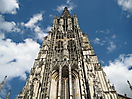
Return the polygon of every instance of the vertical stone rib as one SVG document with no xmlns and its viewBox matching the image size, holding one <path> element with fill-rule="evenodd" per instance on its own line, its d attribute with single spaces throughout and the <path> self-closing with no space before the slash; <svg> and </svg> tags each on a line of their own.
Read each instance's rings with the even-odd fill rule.
<svg viewBox="0 0 132 99">
<path fill-rule="evenodd" d="M 59 70 L 59 78 L 58 91 L 58 99 L 61 99 L 61 85 L 62 73 L 62 69 L 60 65 Z"/>
<path fill-rule="evenodd" d="M 72 88 L 72 77 L 71 70 L 71 66 L 69 66 L 69 85 L 70 95 L 70 99 L 73 99 L 73 95 Z"/>
<path fill-rule="evenodd" d="M 67 99 L 67 88 L 66 90 L 67 86 L 67 79 L 63 80 L 65 81 L 65 99 Z"/>
<path fill-rule="evenodd" d="M 66 6 L 60 18 L 56 16 L 54 17 L 53 26 L 48 36 L 46 36 L 41 49 L 36 60 L 33 68 L 27 81 L 26 85 L 23 89 L 23 91 L 19 94 L 17 99 L 118 99 L 118 96 L 115 90 L 110 86 L 110 82 L 108 81 L 106 76 L 103 71 L 97 57 L 94 53 L 94 51 L 86 34 L 87 33 L 83 33 L 78 24 L 78 20 L 76 15 L 72 16 L 70 14 L 67 7 Z M 0 85 L 0 89 L 1 91 L 3 84 L 4 86 L 4 80 Z M 41 68 L 41 72 L 39 73 L 38 74 L 39 68 Z M 71 64 L 73 64 L 72 66 L 71 68 Z M 39 74 L 40 76 L 37 75 Z"/>
</svg>

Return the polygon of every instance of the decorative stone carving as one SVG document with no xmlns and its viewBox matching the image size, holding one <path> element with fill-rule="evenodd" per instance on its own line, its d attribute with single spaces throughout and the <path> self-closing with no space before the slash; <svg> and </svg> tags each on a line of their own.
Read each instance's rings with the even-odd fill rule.
<svg viewBox="0 0 132 99">
<path fill-rule="evenodd" d="M 102 68 L 100 64 L 98 63 L 96 64 L 95 64 L 94 68 L 97 72 L 98 71 L 102 70 Z"/>
<path fill-rule="evenodd" d="M 59 22 L 59 29 L 58 30 L 62 32 L 63 33 L 64 33 L 63 24 L 64 24 L 63 19 L 60 19 Z"/>
<path fill-rule="evenodd" d="M 28 80 L 27 81 L 26 86 L 23 90 L 22 94 L 19 95 L 24 96 L 22 97 L 17 99 L 70 99 L 109 99 L 110 95 L 111 95 L 112 99 L 118 99 L 117 94 L 118 93 L 114 92 L 114 87 L 111 94 L 111 90 L 110 85 L 106 79 L 106 75 L 104 75 L 103 70 L 100 65 L 92 47 L 86 35 L 83 34 L 78 25 L 78 21 L 76 15 L 72 16 L 71 17 L 67 8 L 65 8 L 61 17 L 60 18 L 56 17 L 54 19 L 53 26 L 53 30 L 51 30 L 51 32 L 47 37 L 43 43 L 43 45 L 40 51 L 40 56 L 36 61 L 34 67 L 31 71 L 31 73 Z M 28 91 L 28 94 L 23 93 Z M 44 51 L 45 49 L 45 53 L 43 53 Z M 89 42 L 87 43 L 84 42 Z M 85 47 L 85 52 L 84 50 Z"/>
<path fill-rule="evenodd" d="M 72 22 L 71 18 L 68 18 L 68 30 L 72 30 Z"/>
<path fill-rule="evenodd" d="M 40 75 L 41 71 L 41 68 L 37 68 L 36 71 L 36 75 Z"/>
</svg>

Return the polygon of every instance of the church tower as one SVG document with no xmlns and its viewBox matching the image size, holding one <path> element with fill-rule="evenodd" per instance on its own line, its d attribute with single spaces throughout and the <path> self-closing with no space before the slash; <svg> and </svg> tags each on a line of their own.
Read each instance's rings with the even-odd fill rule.
<svg viewBox="0 0 132 99">
<path fill-rule="evenodd" d="M 25 87 L 24 87 L 22 92 L 18 95 L 17 99 L 119 99 L 114 87 L 110 83 L 106 76 L 105 72 L 103 70 L 101 65 L 98 60 L 97 56 L 94 52 L 94 51 L 86 34 L 87 33 L 83 33 L 78 24 L 78 20 L 76 15 L 71 16 L 67 8 L 66 6 L 61 16 L 59 17 L 55 16 L 53 21 L 53 25 L 51 31 L 49 31 L 48 36 L 46 36 L 38 55 L 37 59 L 35 59 L 34 65 L 27 80 Z"/>
</svg>

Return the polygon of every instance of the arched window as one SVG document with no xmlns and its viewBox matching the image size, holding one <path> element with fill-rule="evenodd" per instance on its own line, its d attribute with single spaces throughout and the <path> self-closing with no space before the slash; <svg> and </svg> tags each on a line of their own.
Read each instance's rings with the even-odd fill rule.
<svg viewBox="0 0 132 99">
<path fill-rule="evenodd" d="M 68 94 L 69 86 L 69 71 L 68 66 L 64 66 L 62 69 L 62 83 L 61 87 L 62 85 L 61 93 L 62 99 L 66 99 L 64 98 L 67 97 L 67 99 L 69 98 L 69 92 Z"/>
<path fill-rule="evenodd" d="M 70 90 L 69 85 L 70 87 L 69 78 L 69 67 L 67 66 L 63 66 L 62 70 L 61 83 L 61 99 L 69 99 L 70 95 Z M 58 70 L 55 70 L 53 74 L 52 75 L 51 86 L 50 95 L 50 99 L 58 99 L 58 94 L 59 82 L 58 84 L 59 80 L 59 74 Z M 71 73 L 72 75 L 72 85 L 73 99 L 81 99 L 80 90 L 78 75 L 78 72 L 74 70 L 73 69 Z"/>
</svg>

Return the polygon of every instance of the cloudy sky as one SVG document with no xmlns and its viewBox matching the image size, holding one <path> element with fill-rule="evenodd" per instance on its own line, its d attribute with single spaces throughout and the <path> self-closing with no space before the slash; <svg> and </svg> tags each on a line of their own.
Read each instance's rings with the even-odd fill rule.
<svg viewBox="0 0 132 99">
<path fill-rule="evenodd" d="M 0 94 L 0 99 L 3 99 L 7 93 L 9 89 L 12 89 L 11 95 L 9 99 L 15 99 L 25 84 L 26 79 L 33 64 L 34 60 L 36 57 L 43 40 L 43 37 L 47 35 L 47 33 L 51 28 L 54 15 L 60 16 L 62 12 L 64 7 L 67 6 L 72 16 L 75 13 L 78 17 L 80 27 L 85 34 L 86 32 L 94 49 L 96 54 L 98 55 L 99 60 L 103 67 L 107 75 L 110 80 L 111 84 L 114 84 L 116 88 L 118 93 L 122 94 L 126 93 L 128 96 L 132 97 L 131 92 L 127 83 L 127 79 L 132 83 L 132 39 L 131 41 L 132 33 L 132 0 L 56 0 L 58 1 L 50 0 L 0 0 L 0 83 L 4 79 L 5 74 L 8 76 L 4 87 Z"/>
</svg>

